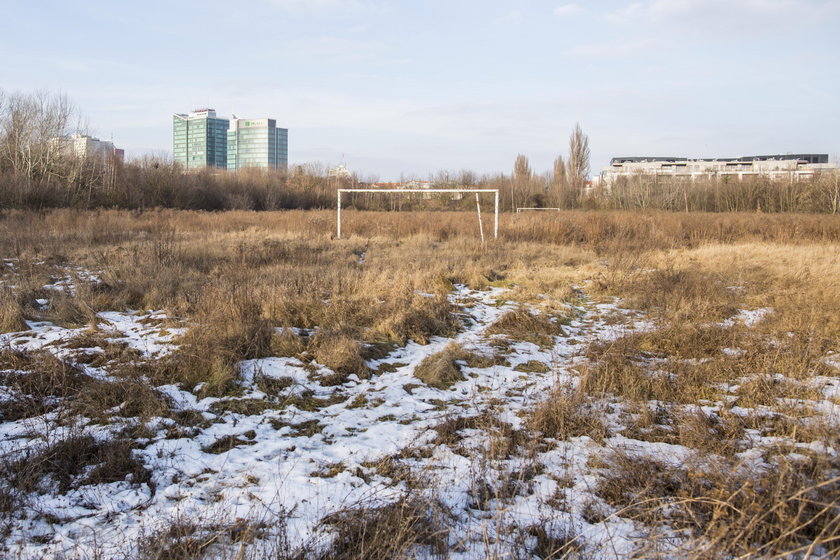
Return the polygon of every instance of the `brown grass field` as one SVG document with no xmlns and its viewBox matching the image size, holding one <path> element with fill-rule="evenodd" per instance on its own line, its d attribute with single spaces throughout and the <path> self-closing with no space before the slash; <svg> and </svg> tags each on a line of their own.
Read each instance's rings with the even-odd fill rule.
<svg viewBox="0 0 840 560">
<path fill-rule="evenodd" d="M 403 366 L 381 360 L 407 345 L 453 339 L 470 327 L 469 303 L 450 297 L 457 285 L 481 292 L 496 289 L 505 312 L 485 330 L 481 348 L 450 343 L 421 362 L 404 394 L 430 390 L 446 396 L 470 381 L 472 368 L 506 372 L 523 343 L 539 357 L 516 365 L 516 378 L 555 375 L 549 391 L 526 402 L 517 420 L 507 419 L 505 398 L 463 403 L 465 414 L 446 411 L 427 438 L 369 464 L 328 463 L 313 471 L 312 485 L 354 472 L 400 490 L 398 500 L 324 510 L 318 525 L 322 540 L 293 543 L 281 531 L 288 521 L 236 517 L 173 518 L 167 531 L 149 527 L 126 548 L 126 556 L 161 559 L 264 557 L 268 539 L 275 558 L 525 558 L 807 558 L 840 556 L 840 216 L 744 213 L 584 212 L 502 214 L 499 240 L 480 243 L 475 213 L 345 211 L 343 240 L 335 239 L 335 211 L 232 212 L 58 210 L 44 213 L 0 212 L 0 331 L 8 335 L 0 351 L 2 455 L 0 462 L 0 550 L 11 557 L 111 557 L 102 543 L 71 546 L 72 537 L 26 536 L 34 523 L 70 524 L 38 509 L 38 496 L 70 495 L 99 484 L 154 485 L 159 475 L 142 450 L 158 441 L 205 437 L 219 418 L 263 418 L 302 438 L 327 438 L 330 422 L 314 415 L 308 423 L 284 424 L 289 407 L 312 414 L 347 400 L 349 410 L 375 406 L 379 397 L 372 390 L 349 397 L 343 392 Z M 154 328 L 179 333 L 172 353 L 150 360 L 101 331 L 99 312 L 162 309 L 168 318 Z M 443 449 L 476 465 L 466 514 L 454 512 L 439 499 L 433 469 L 417 467 Z M 296 359 L 321 391 L 286 393 L 291 380 L 264 376 L 245 382 L 241 363 L 270 357 Z M 541 485 L 555 489 L 539 505 L 553 516 L 525 525 L 509 522 L 506 514 Z M 33 350 L 14 345 L 33 336 L 28 322 L 47 322 L 74 335 Z M 203 414 L 177 407 L 160 387 L 175 386 L 213 404 Z M 203 446 L 210 455 L 253 446 L 255 438 L 244 429 Z M 465 516 L 493 527 L 476 536 L 456 534 Z M 573 359 L 551 351 L 560 339 L 575 347 Z M 613 335 L 594 336 L 596 322 Z M 46 289 L 66 279 L 69 289 Z M 90 375 L 91 366 L 108 375 Z"/>
</svg>

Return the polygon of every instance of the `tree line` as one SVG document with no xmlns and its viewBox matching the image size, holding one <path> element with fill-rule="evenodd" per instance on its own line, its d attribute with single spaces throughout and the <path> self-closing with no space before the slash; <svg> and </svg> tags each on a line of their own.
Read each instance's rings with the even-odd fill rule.
<svg viewBox="0 0 840 560">
<path fill-rule="evenodd" d="M 336 205 L 336 189 L 366 186 L 357 176 L 331 177 L 326 166 L 318 164 L 297 165 L 288 170 L 245 169 L 234 173 L 212 169 L 189 173 L 166 156 L 148 156 L 125 163 L 112 157 L 76 157 L 55 140 L 85 130 L 78 110 L 66 96 L 43 92 L 6 94 L 0 90 L 0 208 L 42 209 L 59 207 L 144 209 L 160 207 L 215 211 L 231 209 L 265 210 L 327 208 Z M 440 172 L 429 178 L 439 188 L 498 188 L 503 211 L 514 211 L 518 208 L 611 209 L 661 209 L 675 211 L 695 211 L 840 212 L 840 187 L 837 174 L 801 181 L 776 181 L 759 177 L 741 181 L 724 178 L 707 178 L 689 182 L 641 177 L 621 178 L 609 188 L 590 184 L 590 150 L 588 137 L 577 124 L 570 135 L 567 155 L 558 155 L 550 172 L 535 174 L 526 155 L 517 155 L 510 173 L 479 175 L 471 171 Z M 376 194 L 360 194 L 347 197 L 347 206 L 372 210 L 471 209 L 475 200 L 455 195 L 394 197 Z"/>
</svg>

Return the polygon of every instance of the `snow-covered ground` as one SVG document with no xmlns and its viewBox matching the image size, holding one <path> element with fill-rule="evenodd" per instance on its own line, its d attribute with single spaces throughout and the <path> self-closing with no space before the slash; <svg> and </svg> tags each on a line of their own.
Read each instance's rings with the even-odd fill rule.
<svg viewBox="0 0 840 560">
<path fill-rule="evenodd" d="M 491 416 L 514 431 L 522 429 L 525 414 L 559 385 L 574 386 L 585 345 L 650 327 L 636 318 L 616 322 L 615 315 L 630 315 L 615 302 L 597 304 L 583 301 L 569 313 L 574 317 L 549 349 L 513 340 L 500 351 L 497 336 L 485 331 L 514 304 L 504 302 L 501 288 L 476 291 L 458 285 L 450 298 L 462 310 L 465 326 L 454 338 L 435 338 L 425 346 L 412 342 L 367 365 L 376 372 L 368 380 L 353 376 L 341 386 L 325 386 L 316 381 L 326 367 L 282 356 L 241 362 L 242 395 L 223 398 L 198 398 L 195 392 L 171 384 L 157 387 L 176 411 L 198 411 L 197 428 L 179 433 L 172 417 L 151 418 L 144 423 L 145 435 L 133 453 L 151 473 L 150 481 L 134 485 L 131 480 L 74 487 L 66 492 L 30 493 L 27 508 L 10 518 L 4 552 L 26 558 L 58 555 L 109 558 L 135 553 L 142 538 L 163 531 L 177 522 L 262 521 L 265 527 L 253 546 L 270 548 L 285 538 L 294 546 L 317 547 L 330 541 L 330 528 L 321 522 L 326 515 L 348 508 L 389 504 L 407 491 L 407 483 L 379 467 L 393 456 L 424 484 L 424 492 L 450 515 L 449 545 L 452 558 L 477 559 L 521 548 L 522 529 L 539 526 L 558 538 L 571 533 L 587 543 L 587 553 L 601 558 L 631 555 L 640 537 L 639 526 L 616 515 L 594 520 L 586 514 L 598 476 L 588 464 L 591 455 L 604 447 L 584 436 L 535 447 L 534 455 L 492 453 L 494 435 L 465 423 L 456 442 L 442 442 L 435 428 L 455 419 Z M 185 330 L 161 312 L 101 312 L 96 318 L 108 341 L 124 343 L 146 360 L 156 360 L 172 350 Z M 140 420 L 116 418 L 109 425 L 82 418 L 73 426 L 60 426 L 52 414 L 0 424 L 0 453 L 7 455 L 37 449 L 72 432 L 107 438 Z M 479 368 L 461 364 L 466 379 L 445 390 L 428 387 L 413 374 L 422 360 L 454 342 L 482 356 L 501 355 L 500 365 Z M 26 350 L 45 349 L 71 362 L 78 351 L 99 352 L 97 348 L 69 348 L 65 343 L 86 331 L 32 321 L 27 331 L 0 335 L 0 346 Z M 609 445 L 679 463 L 691 451 L 683 446 L 632 440 L 614 434 Z M 772 311 L 743 312 L 737 319 L 749 326 Z M 79 365 L 87 375 L 108 379 L 108 368 Z M 260 390 L 267 379 L 284 389 L 279 399 Z M 549 365 L 545 372 L 523 371 L 530 360 Z M 245 413 L 236 412 L 236 402 L 265 403 Z M 516 488 L 505 492 L 480 490 L 511 484 Z"/>
</svg>

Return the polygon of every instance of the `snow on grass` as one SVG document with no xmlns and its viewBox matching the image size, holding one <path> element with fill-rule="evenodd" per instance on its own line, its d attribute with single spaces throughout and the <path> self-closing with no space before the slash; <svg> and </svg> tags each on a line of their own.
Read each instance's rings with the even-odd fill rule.
<svg viewBox="0 0 840 560">
<path fill-rule="evenodd" d="M 396 456 L 423 484 L 425 492 L 451 513 L 451 558 L 485 558 L 490 552 L 512 550 L 522 545 L 512 528 L 542 527 L 557 538 L 570 533 L 587 543 L 587 552 L 603 558 L 628 556 L 638 544 L 639 528 L 592 495 L 602 473 L 589 461 L 605 448 L 584 435 L 535 447 L 532 455 L 493 453 L 494 435 L 468 425 L 457 432 L 457 444 L 441 443 L 436 429 L 452 419 L 490 417 L 512 433 L 496 435 L 502 439 L 522 430 L 524 414 L 560 384 L 574 387 L 586 342 L 613 340 L 630 332 L 651 329 L 652 324 L 636 319 L 614 320 L 629 315 L 614 302 L 581 305 L 550 348 L 485 333 L 514 304 L 505 302 L 502 287 L 479 291 L 457 285 L 449 299 L 460 305 L 468 326 L 451 338 L 435 337 L 425 346 L 412 341 L 367 365 L 377 373 L 366 380 L 352 374 L 342 386 L 322 386 L 312 371 L 328 371 L 323 365 L 280 356 L 241 362 L 241 396 L 200 398 L 189 388 L 167 385 L 157 387 L 174 412 L 195 413 L 195 425 L 179 430 L 173 418 L 152 418 L 144 424 L 150 435 L 132 453 L 150 472 L 150 481 L 135 485 L 128 480 L 77 487 L 65 493 L 32 493 L 27 515 L 13 520 L 7 540 L 22 557 L 65 554 L 112 557 L 131 553 L 141 537 L 166 528 L 175 520 L 285 519 L 284 529 L 292 547 L 324 541 L 323 517 L 354 505 L 390 504 L 406 491 L 408 482 L 394 479 L 376 466 Z M 149 361 L 171 353 L 185 329 L 164 326 L 170 320 L 161 312 L 107 312 L 97 314 L 97 328 L 108 342 L 123 343 Z M 426 386 L 413 374 L 420 362 L 455 342 L 471 353 L 502 358 L 486 368 L 459 364 L 465 378 L 446 390 Z M 0 346 L 29 350 L 46 349 L 72 361 L 73 351 L 61 343 L 81 335 L 85 329 L 66 329 L 44 322 L 31 322 L 28 332 L 0 335 Z M 0 448 L 5 452 L 41 446 L 71 429 L 58 427 L 54 415 L 0 424 Z M 608 447 L 679 466 L 694 452 L 685 446 L 610 436 Z M 104 439 L 120 428 L 138 424 L 129 420 L 109 427 L 82 420 L 74 428 Z M 741 313 L 737 319 L 749 327 L 771 311 L 767 309 Z M 544 371 L 516 371 L 517 366 L 534 361 L 551 366 Z M 832 378 L 824 384 L 827 398 L 837 397 Z M 617 403 L 606 421 L 615 424 L 622 406 Z M 761 465 L 758 451 L 741 459 Z M 281 390 L 269 395 L 266 379 Z"/>
</svg>

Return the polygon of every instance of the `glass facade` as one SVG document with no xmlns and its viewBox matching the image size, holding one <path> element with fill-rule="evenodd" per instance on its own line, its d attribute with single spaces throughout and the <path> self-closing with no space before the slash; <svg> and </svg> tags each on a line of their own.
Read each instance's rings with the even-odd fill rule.
<svg viewBox="0 0 840 560">
<path fill-rule="evenodd" d="M 188 114 L 174 114 L 173 119 L 173 160 L 189 170 L 210 167 L 227 169 L 227 130 L 230 122 L 226 119 L 217 118 L 214 110 L 198 110 Z"/>
<path fill-rule="evenodd" d="M 277 128 L 275 119 L 232 119 L 227 135 L 227 154 L 228 170 L 235 170 L 250 167 L 286 169 L 288 164 L 288 130 L 283 128 Z"/>
</svg>

